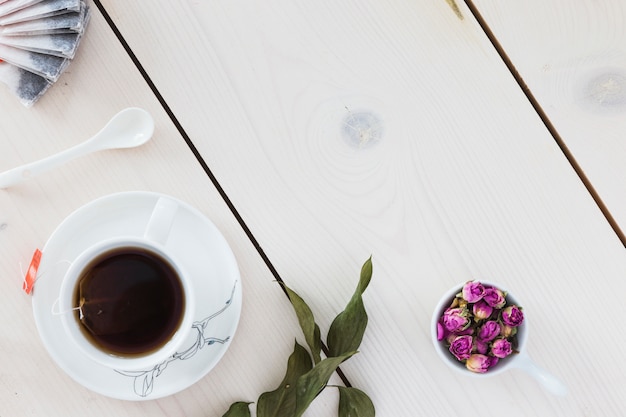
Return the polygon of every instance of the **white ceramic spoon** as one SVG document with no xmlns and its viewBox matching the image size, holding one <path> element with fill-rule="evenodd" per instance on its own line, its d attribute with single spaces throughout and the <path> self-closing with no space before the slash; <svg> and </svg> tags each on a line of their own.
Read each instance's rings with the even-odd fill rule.
<svg viewBox="0 0 626 417">
<path fill-rule="evenodd" d="M 0 174 L 0 188 L 6 188 L 59 166 L 75 158 L 97 151 L 109 149 L 119 149 L 136 147 L 144 144 L 151 138 L 154 131 L 154 121 L 150 114 L 141 108 L 127 108 L 117 114 L 93 137 L 80 144 L 61 152 L 38 161 L 26 164 L 9 170 Z"/>
<path fill-rule="evenodd" d="M 490 369 L 485 373 L 477 373 L 468 371 L 465 365 L 453 357 L 443 343 L 439 342 L 437 326 L 440 318 L 447 307 L 450 306 L 452 299 L 463 289 L 463 284 L 459 284 L 446 293 L 440 300 L 433 314 L 431 324 L 431 329 L 432 339 L 436 350 L 441 359 L 450 367 L 469 377 L 480 378 L 489 377 L 500 374 L 509 369 L 513 368 L 517 368 L 526 372 L 542 385 L 544 389 L 557 396 L 566 396 L 568 393 L 568 387 L 558 378 L 536 364 L 525 351 L 527 345 L 529 321 L 526 313 L 524 316 L 524 322 L 518 329 L 517 337 L 518 341 L 518 353 L 514 354 L 498 363 L 497 367 Z M 514 305 L 521 305 L 511 294 L 507 293 L 507 301 Z M 498 285 L 484 281 L 480 281 L 486 285 L 493 286 L 497 288 L 503 288 Z"/>
<path fill-rule="evenodd" d="M 561 380 L 546 370 L 537 365 L 529 356 L 526 352 L 519 352 L 512 362 L 511 367 L 520 369 L 524 371 L 534 378 L 538 382 L 549 392 L 558 396 L 566 396 L 568 393 L 568 388 Z"/>
</svg>

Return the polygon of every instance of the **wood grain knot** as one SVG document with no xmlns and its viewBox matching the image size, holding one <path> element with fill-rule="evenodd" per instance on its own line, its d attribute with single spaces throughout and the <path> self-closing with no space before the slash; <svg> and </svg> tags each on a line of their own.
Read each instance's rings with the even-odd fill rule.
<svg viewBox="0 0 626 417">
<path fill-rule="evenodd" d="M 617 109 L 626 108 L 626 72 L 610 71 L 598 75 L 590 79 L 585 87 L 584 96 L 594 107 L 606 109 Z"/>
<path fill-rule="evenodd" d="M 383 124 L 379 117 L 371 112 L 365 111 L 353 112 L 349 111 L 343 121 L 342 134 L 348 144 L 361 149 L 374 146 L 382 139 L 383 133 Z"/>
</svg>

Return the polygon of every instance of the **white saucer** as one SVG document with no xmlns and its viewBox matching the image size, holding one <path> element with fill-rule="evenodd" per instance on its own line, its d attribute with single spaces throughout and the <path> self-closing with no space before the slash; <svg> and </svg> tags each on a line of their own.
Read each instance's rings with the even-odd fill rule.
<svg viewBox="0 0 626 417">
<path fill-rule="evenodd" d="M 195 321 L 189 337 L 179 352 L 163 363 L 155 364 L 154 368 L 132 373 L 110 369 L 91 360 L 76 347 L 68 344 L 60 316 L 52 314 L 53 306 L 58 297 L 62 278 L 68 266 L 82 250 L 101 240 L 121 235 L 142 236 L 156 202 L 163 195 L 149 192 L 126 192 L 102 197 L 78 209 L 61 223 L 46 243 L 33 293 L 33 311 L 38 330 L 45 346 L 56 363 L 79 384 L 106 396 L 126 400 L 150 400 L 173 394 L 190 386 L 206 375 L 218 362 L 226 351 L 238 325 L 242 302 L 241 280 L 235 258 L 227 242 L 212 222 L 191 206 L 181 201 L 166 246 L 183 265 L 190 275 L 197 295 Z"/>
</svg>

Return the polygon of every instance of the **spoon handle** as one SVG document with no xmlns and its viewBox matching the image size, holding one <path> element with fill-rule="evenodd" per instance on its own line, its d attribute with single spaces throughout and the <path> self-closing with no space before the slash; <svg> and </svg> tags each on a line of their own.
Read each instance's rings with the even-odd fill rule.
<svg viewBox="0 0 626 417">
<path fill-rule="evenodd" d="M 40 160 L 22 165 L 4 172 L 0 174 L 0 189 L 10 187 L 28 179 L 32 177 L 48 171 L 65 163 L 73 159 L 90 152 L 89 141 L 87 141 L 53 155 Z"/>
<path fill-rule="evenodd" d="M 517 367 L 518 367 L 526 372 L 542 385 L 546 390 L 555 395 L 559 396 L 563 396 L 567 395 L 568 389 L 566 385 L 562 381 L 552 374 L 535 363 L 526 353 L 523 352 L 518 354 L 520 356 L 517 361 Z"/>
</svg>

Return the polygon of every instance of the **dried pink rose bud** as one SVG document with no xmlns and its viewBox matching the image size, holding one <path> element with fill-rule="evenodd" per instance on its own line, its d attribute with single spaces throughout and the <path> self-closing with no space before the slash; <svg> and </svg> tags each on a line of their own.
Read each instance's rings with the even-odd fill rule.
<svg viewBox="0 0 626 417">
<path fill-rule="evenodd" d="M 485 373 L 492 365 L 492 359 L 495 359 L 482 354 L 473 354 L 466 360 L 466 368 L 471 371 L 478 373 Z"/>
<path fill-rule="evenodd" d="M 448 308 L 443 315 L 443 325 L 447 331 L 452 332 L 456 332 L 464 330 L 469 326 L 470 322 L 469 317 L 468 319 L 469 311 L 464 308 Z"/>
<path fill-rule="evenodd" d="M 476 281 L 468 281 L 464 286 L 462 290 L 462 298 L 470 303 L 475 303 L 482 299 L 485 291 L 484 286 L 480 282 Z"/>
<path fill-rule="evenodd" d="M 478 332 L 478 338 L 484 342 L 488 342 L 496 338 L 500 333 L 500 324 L 495 321 L 486 321 L 480 328 Z"/>
<path fill-rule="evenodd" d="M 498 289 L 493 287 L 488 287 L 490 288 L 485 288 L 485 290 L 483 298 L 485 302 L 489 305 L 494 308 L 501 309 L 506 304 L 506 300 L 503 292 Z"/>
<path fill-rule="evenodd" d="M 457 336 L 452 342 L 448 350 L 460 361 L 466 360 L 470 357 L 473 345 L 473 340 L 472 336 Z"/>
<path fill-rule="evenodd" d="M 517 332 L 517 327 L 512 327 L 505 324 L 501 324 L 501 331 L 500 335 L 506 338 L 508 338 L 514 336 Z"/>
<path fill-rule="evenodd" d="M 493 311 L 493 307 L 489 306 L 484 300 L 481 300 L 474 304 L 472 309 L 475 318 L 484 320 L 490 317 Z"/>
<path fill-rule="evenodd" d="M 517 327 L 523 323 L 524 317 L 523 313 L 519 307 L 514 305 L 511 305 L 502 310 L 502 315 L 501 313 L 502 320 L 505 325 L 513 327 Z"/>
<path fill-rule="evenodd" d="M 437 339 L 440 341 L 447 337 L 447 336 L 449 333 L 444 327 L 441 322 L 441 319 L 440 322 L 437 323 Z"/>
<path fill-rule="evenodd" d="M 513 352 L 512 345 L 508 340 L 501 338 L 494 340 L 491 346 L 491 355 L 498 358 L 504 358 L 508 356 Z"/>
</svg>

